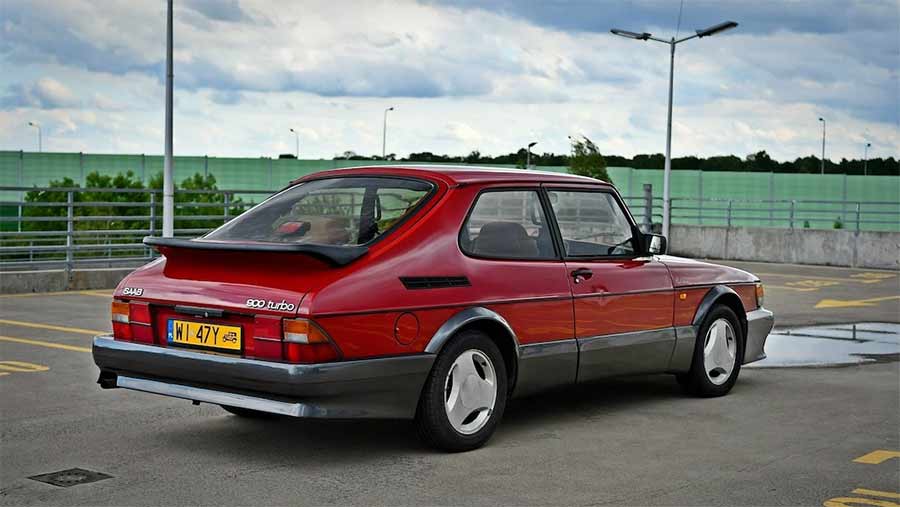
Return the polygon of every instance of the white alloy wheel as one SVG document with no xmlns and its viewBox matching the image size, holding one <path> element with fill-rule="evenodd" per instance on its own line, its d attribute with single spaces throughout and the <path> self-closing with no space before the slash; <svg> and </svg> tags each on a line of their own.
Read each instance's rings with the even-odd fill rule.
<svg viewBox="0 0 900 507">
<path fill-rule="evenodd" d="M 704 370 L 711 383 L 718 386 L 728 381 L 734 369 L 737 356 L 737 343 L 734 329 L 729 321 L 724 318 L 719 318 L 710 325 L 706 335 L 703 352 Z"/>
<path fill-rule="evenodd" d="M 478 349 L 468 349 L 461 353 L 450 367 L 444 383 L 445 387 L 444 406 L 447 417 L 454 430 L 463 435 L 470 435 L 479 431 L 490 419 L 497 397 L 497 380 L 494 366 L 488 355 Z"/>
</svg>

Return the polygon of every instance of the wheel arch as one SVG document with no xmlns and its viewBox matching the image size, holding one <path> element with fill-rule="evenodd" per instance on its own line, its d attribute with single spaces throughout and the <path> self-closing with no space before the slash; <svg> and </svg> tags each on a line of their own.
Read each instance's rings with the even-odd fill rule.
<svg viewBox="0 0 900 507">
<path fill-rule="evenodd" d="M 484 307 L 470 307 L 455 314 L 440 326 L 426 346 L 425 353 L 438 354 L 455 335 L 464 330 L 471 329 L 477 329 L 483 331 L 497 346 L 503 357 L 508 379 L 508 394 L 512 394 L 516 381 L 518 372 L 519 344 L 515 332 L 506 320 L 496 312 Z"/>
<path fill-rule="evenodd" d="M 722 304 L 732 309 L 738 317 L 742 330 L 742 338 L 746 340 L 748 325 L 746 311 L 738 294 L 732 289 L 726 285 L 716 285 L 709 290 L 701 301 L 695 313 L 692 325 L 694 328 L 699 330 L 704 320 L 710 311 L 717 305 Z"/>
</svg>

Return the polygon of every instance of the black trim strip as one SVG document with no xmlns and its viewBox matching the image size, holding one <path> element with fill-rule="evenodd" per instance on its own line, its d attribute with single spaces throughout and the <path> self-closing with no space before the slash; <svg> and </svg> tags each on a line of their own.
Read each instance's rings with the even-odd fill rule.
<svg viewBox="0 0 900 507">
<path fill-rule="evenodd" d="M 656 293 L 674 292 L 676 290 L 672 288 L 663 288 L 659 289 L 650 289 L 636 290 L 617 292 L 599 292 L 573 295 L 573 299 L 579 299 L 593 297 L 604 297 L 617 296 L 632 295 Z"/>
<path fill-rule="evenodd" d="M 175 312 L 207 318 L 220 318 L 224 316 L 224 310 L 220 309 L 209 308 L 181 305 L 176 305 L 174 308 Z"/>
<path fill-rule="evenodd" d="M 147 236 L 142 240 L 145 245 L 163 248 L 218 251 L 250 252 L 293 253 L 305 254 L 325 261 L 335 266 L 344 266 L 361 257 L 368 252 L 368 247 L 361 245 L 342 246 L 309 244 L 286 244 L 251 242 L 221 242 L 198 239 L 193 240 Z"/>
<path fill-rule="evenodd" d="M 403 277 L 399 277 L 405 288 L 409 290 L 432 289 L 462 287 L 468 287 L 472 285 L 466 276 L 437 276 L 427 277 L 423 276 L 415 277 Z"/>
</svg>

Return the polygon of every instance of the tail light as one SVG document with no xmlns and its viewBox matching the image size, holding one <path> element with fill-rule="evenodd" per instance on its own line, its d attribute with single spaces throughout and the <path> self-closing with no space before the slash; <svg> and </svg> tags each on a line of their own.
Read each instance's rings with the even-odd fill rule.
<svg viewBox="0 0 900 507">
<path fill-rule="evenodd" d="M 283 333 L 284 359 L 290 362 L 299 363 L 315 363 L 332 361 L 340 359 L 340 352 L 325 331 L 313 322 L 305 319 L 284 319 L 283 324 Z"/>
<path fill-rule="evenodd" d="M 119 301 L 114 300 L 111 305 L 111 316 L 114 338 L 118 340 L 138 341 L 142 342 L 153 343 L 153 338 L 150 309 L 148 303 Z"/>
<path fill-rule="evenodd" d="M 757 307 L 762 308 L 764 304 L 764 286 L 760 283 L 756 283 L 756 293 Z"/>
</svg>

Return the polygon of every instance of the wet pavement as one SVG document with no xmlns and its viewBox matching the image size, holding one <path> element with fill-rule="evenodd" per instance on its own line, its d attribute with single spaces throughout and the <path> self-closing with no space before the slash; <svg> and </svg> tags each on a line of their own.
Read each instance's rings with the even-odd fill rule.
<svg viewBox="0 0 900 507">
<path fill-rule="evenodd" d="M 900 324 L 892 323 L 855 323 L 800 327 L 788 329 L 775 329 L 768 338 L 765 349 L 768 357 L 763 360 L 747 366 L 760 368 L 814 366 L 835 366 L 859 364 L 870 362 L 896 361 L 900 355 Z"/>
</svg>

